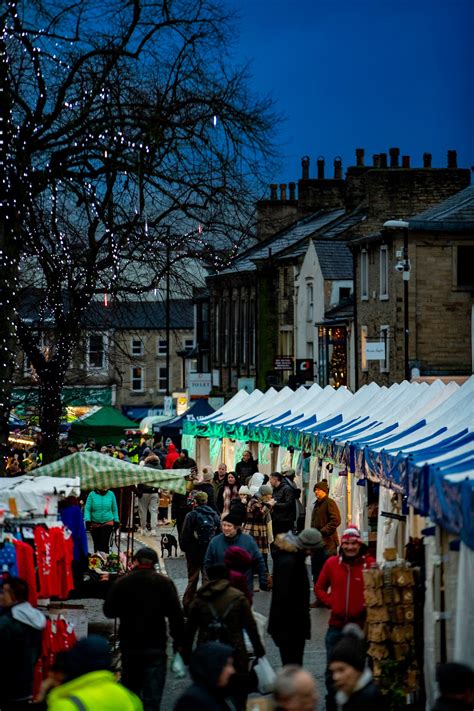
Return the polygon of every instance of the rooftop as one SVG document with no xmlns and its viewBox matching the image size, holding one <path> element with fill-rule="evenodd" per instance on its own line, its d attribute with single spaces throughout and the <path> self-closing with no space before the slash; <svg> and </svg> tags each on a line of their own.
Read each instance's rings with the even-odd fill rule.
<svg viewBox="0 0 474 711">
<path fill-rule="evenodd" d="M 467 231 L 474 230 L 474 186 L 471 185 L 440 203 L 412 217 L 409 221 L 409 229 L 436 231 Z"/>
</svg>

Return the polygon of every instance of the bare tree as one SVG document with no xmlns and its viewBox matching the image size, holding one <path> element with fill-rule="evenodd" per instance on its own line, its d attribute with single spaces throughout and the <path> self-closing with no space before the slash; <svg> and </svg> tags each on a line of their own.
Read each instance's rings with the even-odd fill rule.
<svg viewBox="0 0 474 711">
<path fill-rule="evenodd" d="M 0 15 L 0 89 L 6 97 L 0 117 L 5 141 L 0 151 L 0 178 L 4 179 L 0 225 L 0 247 L 9 260 L 1 262 L 4 312 L 9 316 L 0 326 L 0 346 L 12 354 L 12 326 L 16 318 L 18 340 L 34 366 L 40 386 L 40 415 L 45 461 L 55 456 L 61 407 L 60 394 L 71 357 L 80 342 L 84 312 L 97 294 L 138 295 L 157 287 L 171 270 L 179 279 L 190 260 L 203 260 L 216 269 L 231 258 L 249 233 L 254 199 L 260 193 L 261 166 L 269 167 L 274 157 L 270 139 L 276 119 L 269 99 L 258 100 L 248 93 L 246 69 L 233 68 L 226 49 L 232 23 L 220 4 L 201 0 L 109 0 L 105 3 L 83 0 L 69 3 L 62 0 L 9 0 Z M 54 322 L 54 341 L 46 354 L 36 341 L 32 325 L 16 316 L 18 276 L 23 289 L 38 288 L 45 294 L 38 311 Z M 0 418 L 6 419 L 11 368 L 2 386 L 4 403 Z"/>
</svg>

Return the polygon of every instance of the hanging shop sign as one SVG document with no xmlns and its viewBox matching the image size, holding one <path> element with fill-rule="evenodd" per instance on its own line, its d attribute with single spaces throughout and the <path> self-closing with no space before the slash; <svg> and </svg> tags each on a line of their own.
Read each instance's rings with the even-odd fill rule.
<svg viewBox="0 0 474 711">
<path fill-rule="evenodd" d="M 212 377 L 211 373 L 190 373 L 188 377 L 188 390 L 191 398 L 202 397 L 207 397 L 211 391 L 212 387 Z"/>
<path fill-rule="evenodd" d="M 296 374 L 305 376 L 307 380 L 312 380 L 314 373 L 314 363 L 312 359 L 296 359 Z"/>
<path fill-rule="evenodd" d="M 370 342 L 366 343 L 366 360 L 385 360 L 385 344 L 382 340 L 381 342 Z"/>
</svg>

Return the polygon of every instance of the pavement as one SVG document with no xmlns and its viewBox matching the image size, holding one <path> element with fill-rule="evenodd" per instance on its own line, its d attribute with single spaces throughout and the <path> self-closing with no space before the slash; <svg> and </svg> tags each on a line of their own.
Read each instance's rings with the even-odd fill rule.
<svg viewBox="0 0 474 711">
<path fill-rule="evenodd" d="M 326 657 L 324 640 L 329 616 L 329 610 L 317 608 L 311 610 L 312 632 L 311 640 L 307 640 L 303 666 L 315 676 L 320 694 L 321 699 L 324 699 L 325 690 L 324 683 L 324 674 L 326 662 Z M 160 538 L 162 533 L 172 533 L 171 527 L 160 527 L 157 537 L 145 536 L 135 536 L 135 549 L 141 545 L 147 545 L 158 551 L 161 571 L 172 579 L 181 599 L 187 583 L 186 566 L 184 555 L 178 550 L 178 557 L 168 557 L 166 551 L 164 560 L 161 556 Z M 114 621 L 108 620 L 103 616 L 102 610 L 103 600 L 77 600 L 86 606 L 89 622 L 89 631 L 104 634 L 114 640 L 116 632 Z M 169 669 L 160 711 L 172 711 L 177 698 L 191 682 L 189 676 L 181 680 L 176 679 Z M 281 662 L 278 650 L 270 636 L 265 632 L 264 643 L 268 659 L 276 671 L 281 667 Z M 271 598 L 271 593 L 260 591 L 254 594 L 254 609 L 268 618 Z M 172 650 L 169 648 L 169 658 L 172 659 Z M 292 614 L 290 609 L 287 614 Z M 323 707 L 322 701 L 319 708 Z"/>
</svg>

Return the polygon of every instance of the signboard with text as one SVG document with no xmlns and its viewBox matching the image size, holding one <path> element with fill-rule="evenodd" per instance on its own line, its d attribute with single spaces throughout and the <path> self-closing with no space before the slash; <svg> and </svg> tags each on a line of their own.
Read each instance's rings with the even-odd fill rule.
<svg viewBox="0 0 474 711">
<path fill-rule="evenodd" d="M 307 380 L 313 380 L 314 372 L 314 363 L 312 359 L 296 359 L 296 374 L 302 376 Z"/>
<path fill-rule="evenodd" d="M 207 397 L 211 391 L 212 387 L 212 377 L 211 373 L 190 373 L 188 377 L 188 390 L 190 398 L 203 397 Z"/>
<path fill-rule="evenodd" d="M 366 360 L 385 360 L 385 344 L 382 340 L 381 342 L 370 342 L 366 343 Z"/>
<path fill-rule="evenodd" d="M 274 359 L 274 370 L 289 370 L 293 371 L 293 356 L 276 356 Z"/>
</svg>

